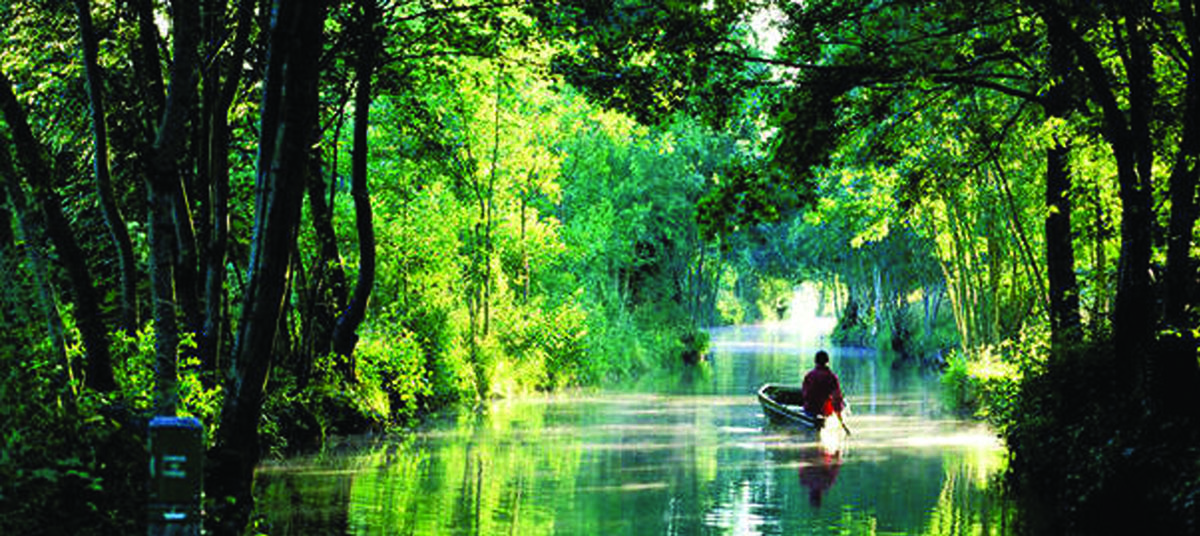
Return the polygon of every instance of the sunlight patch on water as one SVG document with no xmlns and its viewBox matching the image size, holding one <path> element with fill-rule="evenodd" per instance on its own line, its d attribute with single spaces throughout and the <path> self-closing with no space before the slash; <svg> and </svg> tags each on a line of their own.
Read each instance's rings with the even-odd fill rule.
<svg viewBox="0 0 1200 536">
<path fill-rule="evenodd" d="M 669 487 L 668 482 L 658 481 L 659 482 L 636 483 L 628 483 L 612 486 L 585 486 L 577 488 L 577 491 L 584 493 L 639 492 L 661 490 Z"/>
<path fill-rule="evenodd" d="M 716 429 L 722 434 L 733 435 L 745 435 L 752 434 L 757 435 L 761 433 L 761 428 L 749 427 L 727 426 L 721 426 Z"/>
<path fill-rule="evenodd" d="M 705 525 L 722 529 L 728 534 L 743 536 L 753 536 L 763 534 L 761 528 L 766 524 L 767 519 L 757 512 L 765 506 L 756 500 L 754 487 L 749 481 L 741 481 L 727 489 L 722 503 L 705 513 Z"/>
<path fill-rule="evenodd" d="M 1002 446 L 998 438 L 989 434 L 981 434 L 963 433 L 963 434 L 915 436 L 900 438 L 896 443 L 897 445 L 921 448 L 932 447 L 947 447 L 951 446 L 960 447 L 991 448 L 1001 448 Z"/>
<path fill-rule="evenodd" d="M 595 452 L 603 451 L 612 452 L 643 452 L 648 453 L 660 451 L 675 451 L 694 446 L 696 444 L 684 441 L 672 442 L 635 441 L 637 442 L 608 443 L 600 442 L 585 443 L 587 450 Z"/>
<path fill-rule="evenodd" d="M 783 341 L 759 342 L 731 341 L 718 341 L 711 343 L 711 347 L 725 353 L 735 354 L 758 353 L 770 353 L 781 352 L 792 353 L 807 345 L 803 345 L 797 342 Z"/>
</svg>

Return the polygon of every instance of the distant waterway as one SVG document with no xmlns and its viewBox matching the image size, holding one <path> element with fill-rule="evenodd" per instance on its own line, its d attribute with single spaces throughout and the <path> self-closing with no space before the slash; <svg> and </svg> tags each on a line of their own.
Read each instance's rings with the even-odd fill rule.
<svg viewBox="0 0 1200 536">
<path fill-rule="evenodd" d="M 330 534 L 372 535 L 705 534 L 883 534 L 998 535 L 1011 533 L 1012 510 L 997 491 L 1006 456 L 994 433 L 981 423 L 957 418 L 941 408 L 937 375 L 880 365 L 873 352 L 828 347 L 852 409 L 846 420 L 853 435 L 800 433 L 768 426 L 753 393 L 763 382 L 798 383 L 820 343 L 779 325 L 713 330 L 710 372 L 628 385 L 499 401 L 482 414 L 444 417 L 403 438 L 369 441 L 333 452 L 265 464 L 258 472 L 257 492 L 262 531 L 276 536 Z"/>
</svg>

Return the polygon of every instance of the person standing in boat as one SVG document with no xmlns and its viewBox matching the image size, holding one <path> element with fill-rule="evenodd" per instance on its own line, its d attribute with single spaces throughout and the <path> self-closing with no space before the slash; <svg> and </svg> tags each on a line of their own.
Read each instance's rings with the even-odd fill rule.
<svg viewBox="0 0 1200 536">
<path fill-rule="evenodd" d="M 839 380 L 837 376 L 828 366 L 830 358 L 826 351 L 820 350 L 815 355 L 815 367 L 806 374 L 803 381 L 801 394 L 805 411 L 813 415 L 819 415 L 828 416 L 832 414 L 837 414 L 840 421 L 844 402 Z"/>
</svg>

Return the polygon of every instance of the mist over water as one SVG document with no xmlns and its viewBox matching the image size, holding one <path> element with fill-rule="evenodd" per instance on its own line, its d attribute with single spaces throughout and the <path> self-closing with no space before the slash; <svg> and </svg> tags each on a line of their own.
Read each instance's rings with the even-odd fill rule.
<svg viewBox="0 0 1200 536">
<path fill-rule="evenodd" d="M 792 303 L 786 320 L 762 325 L 712 330 L 711 372 L 661 381 L 496 402 L 484 415 L 445 417 L 406 437 L 372 441 L 332 454 L 286 460 L 261 467 L 257 490 L 266 533 L 276 534 L 1006 534 L 1013 514 L 993 484 L 1004 468 L 1004 453 L 994 434 L 981 424 L 956 418 L 941 408 L 936 375 L 879 365 L 873 352 L 824 347 L 823 319 Z M 817 348 L 829 350 L 851 406 L 847 421 L 853 435 L 806 433 L 767 425 L 753 393 L 762 382 L 798 383 Z"/>
</svg>

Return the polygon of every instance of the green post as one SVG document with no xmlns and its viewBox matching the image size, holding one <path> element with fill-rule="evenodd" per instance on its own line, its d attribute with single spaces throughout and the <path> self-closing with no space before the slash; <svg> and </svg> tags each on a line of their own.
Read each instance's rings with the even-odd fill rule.
<svg viewBox="0 0 1200 536">
<path fill-rule="evenodd" d="M 202 517 L 203 463 L 204 451 L 203 427 L 197 419 L 189 417 L 156 416 L 150 421 L 148 437 L 150 454 L 149 527 L 149 536 L 187 535 L 196 536 L 201 535 Z"/>
</svg>

